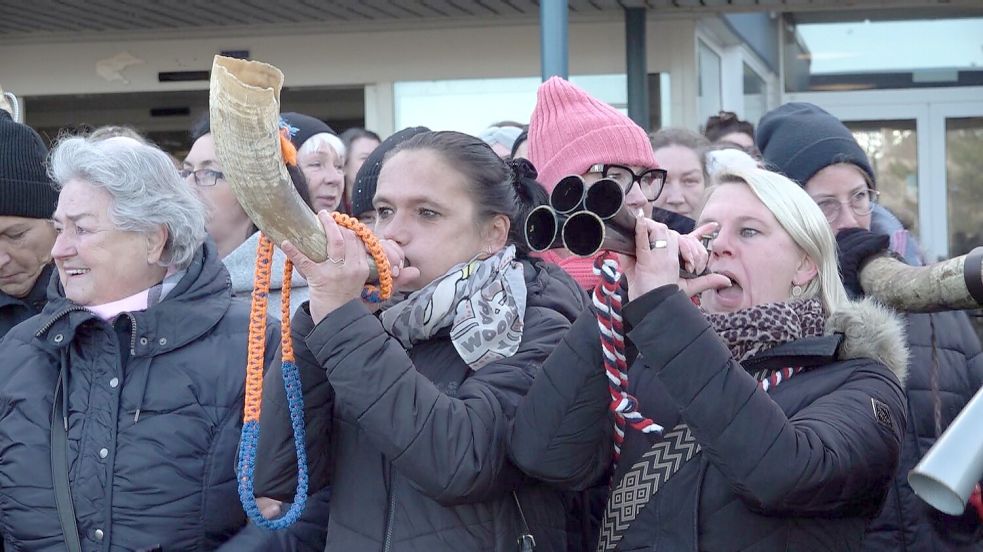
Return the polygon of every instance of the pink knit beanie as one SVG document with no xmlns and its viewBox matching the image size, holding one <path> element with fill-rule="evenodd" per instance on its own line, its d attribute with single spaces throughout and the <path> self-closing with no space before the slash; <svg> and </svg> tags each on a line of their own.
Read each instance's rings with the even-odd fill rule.
<svg viewBox="0 0 983 552">
<path fill-rule="evenodd" d="M 609 105 L 594 98 L 578 87 L 558 77 L 552 77 L 540 86 L 537 93 L 537 102 L 532 115 L 529 130 L 529 159 L 535 166 L 539 175 L 538 179 L 549 192 L 562 177 L 572 174 L 583 174 L 593 165 L 598 163 L 632 165 L 650 168 L 659 168 L 646 132 L 629 118 Z"/>
</svg>

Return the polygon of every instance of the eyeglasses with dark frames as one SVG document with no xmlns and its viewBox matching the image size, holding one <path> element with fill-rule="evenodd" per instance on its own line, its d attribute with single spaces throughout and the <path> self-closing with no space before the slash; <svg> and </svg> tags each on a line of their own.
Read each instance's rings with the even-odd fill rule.
<svg viewBox="0 0 983 552">
<path fill-rule="evenodd" d="M 616 164 L 595 164 L 587 172 L 599 173 L 605 178 L 613 180 L 619 184 L 626 195 L 630 192 L 633 186 L 637 183 L 646 199 L 651 202 L 655 201 L 662 192 L 667 176 L 667 171 L 663 169 L 649 169 L 637 174 L 628 167 Z"/>
<path fill-rule="evenodd" d="M 210 169 L 201 169 L 194 171 L 183 169 L 178 172 L 182 178 L 187 179 L 193 175 L 195 185 L 202 187 L 214 187 L 219 179 L 224 179 L 224 173 Z"/>
</svg>

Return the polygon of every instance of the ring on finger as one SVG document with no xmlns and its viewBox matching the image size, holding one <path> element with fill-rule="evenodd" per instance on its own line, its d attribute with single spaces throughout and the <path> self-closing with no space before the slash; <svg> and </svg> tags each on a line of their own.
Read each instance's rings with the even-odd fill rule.
<svg viewBox="0 0 983 552">
<path fill-rule="evenodd" d="M 668 241 L 663 239 L 656 239 L 652 244 L 652 248 L 655 249 L 662 249 L 667 248 L 668 245 Z"/>
<path fill-rule="evenodd" d="M 339 258 L 341 259 L 336 259 L 332 258 L 329 254 L 329 256 L 327 256 L 327 260 L 333 264 L 340 266 L 344 266 L 345 262 L 345 258 L 343 257 Z"/>
</svg>

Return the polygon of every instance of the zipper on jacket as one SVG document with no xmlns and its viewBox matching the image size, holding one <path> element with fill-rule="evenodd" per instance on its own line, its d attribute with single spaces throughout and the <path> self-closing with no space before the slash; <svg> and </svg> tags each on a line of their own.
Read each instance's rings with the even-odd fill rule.
<svg viewBox="0 0 983 552">
<path fill-rule="evenodd" d="M 383 552 L 391 552 L 392 546 L 392 537 L 395 514 L 396 496 L 395 475 L 391 463 L 388 467 L 390 475 L 390 493 L 389 510 L 387 514 L 387 518 L 385 532 L 385 538 L 383 546 Z"/>
<path fill-rule="evenodd" d="M 56 314 L 36 332 L 35 337 L 40 338 L 61 318 L 71 312 L 78 311 L 88 311 L 85 307 L 74 305 L 65 309 L 64 309 Z"/>
<path fill-rule="evenodd" d="M 136 337 L 137 331 L 136 326 L 137 326 L 135 317 L 129 312 L 124 312 L 130 320 L 131 326 L 130 353 L 131 358 L 136 356 L 135 348 L 137 336 Z"/>
</svg>

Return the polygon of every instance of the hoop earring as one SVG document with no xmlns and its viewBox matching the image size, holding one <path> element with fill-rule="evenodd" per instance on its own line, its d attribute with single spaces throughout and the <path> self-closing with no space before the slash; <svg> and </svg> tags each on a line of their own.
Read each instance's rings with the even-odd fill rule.
<svg viewBox="0 0 983 552">
<path fill-rule="evenodd" d="M 803 292 L 803 288 L 799 285 L 798 284 L 794 284 L 791 291 L 793 297 L 797 298 L 801 296 Z"/>
</svg>

